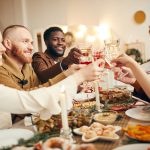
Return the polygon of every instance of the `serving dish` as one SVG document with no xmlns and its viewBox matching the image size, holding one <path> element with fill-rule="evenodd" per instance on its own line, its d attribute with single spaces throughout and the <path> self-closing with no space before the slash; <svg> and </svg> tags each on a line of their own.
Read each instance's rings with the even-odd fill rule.
<svg viewBox="0 0 150 150">
<path fill-rule="evenodd" d="M 73 129 L 73 132 L 78 135 L 82 136 L 82 141 L 85 142 L 92 142 L 98 140 L 113 141 L 115 141 L 119 139 L 119 136 L 115 133 L 117 132 L 122 129 L 121 128 L 120 126 L 116 126 L 108 125 L 106 126 L 102 124 L 96 122 L 92 124 L 90 125 L 92 126 L 83 126 L 79 128 Z"/>
</svg>

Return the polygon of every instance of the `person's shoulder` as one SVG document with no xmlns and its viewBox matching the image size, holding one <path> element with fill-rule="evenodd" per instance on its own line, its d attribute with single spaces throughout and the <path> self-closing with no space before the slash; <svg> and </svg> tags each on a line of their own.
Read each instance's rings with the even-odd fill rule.
<svg viewBox="0 0 150 150">
<path fill-rule="evenodd" d="M 32 57 L 33 61 L 39 59 L 46 59 L 46 54 L 42 52 L 38 52 L 34 53 Z"/>
<path fill-rule="evenodd" d="M 45 55 L 43 52 L 35 52 L 33 55 L 33 57 Z"/>
</svg>

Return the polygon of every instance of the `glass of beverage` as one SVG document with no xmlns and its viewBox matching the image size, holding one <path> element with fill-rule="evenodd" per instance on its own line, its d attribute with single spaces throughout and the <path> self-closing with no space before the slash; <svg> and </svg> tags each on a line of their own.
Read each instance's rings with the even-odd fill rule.
<svg viewBox="0 0 150 150">
<path fill-rule="evenodd" d="M 92 46 L 88 44 L 84 43 L 83 43 L 78 46 L 81 51 L 82 55 L 80 58 L 80 64 L 86 64 L 87 65 L 91 63 L 92 61 Z"/>
<path fill-rule="evenodd" d="M 117 40 L 109 39 L 104 41 L 105 47 L 105 54 L 108 60 L 110 60 L 110 61 L 118 56 L 120 51 L 119 44 L 120 46 L 120 40 L 116 39 Z"/>
</svg>

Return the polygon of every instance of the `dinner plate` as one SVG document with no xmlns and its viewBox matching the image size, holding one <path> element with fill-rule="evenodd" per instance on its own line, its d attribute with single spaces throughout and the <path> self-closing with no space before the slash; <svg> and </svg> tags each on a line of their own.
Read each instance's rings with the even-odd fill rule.
<svg viewBox="0 0 150 150">
<path fill-rule="evenodd" d="M 118 147 L 112 150 L 148 150 L 149 147 L 150 149 L 150 144 L 130 144 L 126 145 L 123 146 L 119 147 Z"/>
<path fill-rule="evenodd" d="M 80 128 L 77 128 L 73 129 L 73 132 L 78 135 L 83 135 L 83 132 L 80 132 Z M 121 127 L 119 126 L 114 126 L 115 130 L 114 132 L 117 132 L 121 130 Z"/>
<path fill-rule="evenodd" d="M 105 136 L 97 136 L 90 139 L 86 139 L 83 133 L 82 137 L 82 141 L 84 142 L 88 142 L 86 143 L 91 142 L 93 142 L 97 140 L 101 140 L 110 141 L 115 141 L 119 139 L 119 136 L 116 134 L 115 133 L 113 137 Z"/>
<path fill-rule="evenodd" d="M 15 145 L 17 144 L 19 139 L 21 139 L 21 138 L 26 140 L 27 139 L 31 138 L 34 134 L 32 131 L 24 129 L 3 129 L 5 130 L 0 130 L 0 150 L 3 146 L 4 147 Z"/>
<path fill-rule="evenodd" d="M 117 132 L 122 129 L 121 128 L 120 126 L 113 126 L 115 127 L 115 131 L 113 132 L 115 132 L 113 137 L 107 136 L 101 135 L 103 136 L 97 136 L 89 139 L 85 138 L 85 134 L 82 132 L 80 132 L 80 128 L 77 128 L 72 131 L 78 135 L 81 135 L 82 137 L 82 141 L 84 142 L 88 142 L 86 143 L 91 142 L 93 142 L 97 140 L 113 141 L 115 141 L 119 139 L 119 136 L 115 133 Z"/>
<path fill-rule="evenodd" d="M 85 101 L 90 100 L 94 98 L 95 98 L 95 92 L 90 93 L 86 93 L 82 92 L 77 94 L 76 94 L 74 98 L 75 101 Z"/>
<path fill-rule="evenodd" d="M 134 119 L 140 120 L 143 121 L 150 121 L 150 116 L 149 112 L 144 111 L 143 108 L 145 108 L 145 106 L 138 106 L 140 107 L 130 109 L 125 112 L 126 115 Z"/>
</svg>

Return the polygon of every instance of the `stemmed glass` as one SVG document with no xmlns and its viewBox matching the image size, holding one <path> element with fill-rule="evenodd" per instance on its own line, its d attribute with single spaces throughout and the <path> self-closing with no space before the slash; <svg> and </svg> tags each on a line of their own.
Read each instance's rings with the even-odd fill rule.
<svg viewBox="0 0 150 150">
<path fill-rule="evenodd" d="M 120 49 L 119 46 L 120 42 L 117 38 L 116 40 L 112 39 L 109 39 L 104 41 L 105 47 L 104 54 L 106 63 L 106 67 L 107 81 L 107 100 L 105 102 L 105 107 L 107 110 L 108 105 L 107 105 L 109 101 L 109 92 L 110 84 L 109 86 L 110 81 L 109 76 L 109 69 L 113 69 L 113 65 L 111 64 L 111 60 L 117 57 L 117 55 L 118 57 L 120 53 Z"/>
<path fill-rule="evenodd" d="M 92 45 L 90 45 L 87 43 L 80 43 L 78 46 L 78 47 L 80 50 L 82 54 L 82 55 L 79 60 L 79 63 L 83 65 L 87 65 L 91 63 L 92 63 Z M 89 88 L 89 87 L 92 88 L 92 87 L 91 83 L 87 82 L 84 82 L 82 85 L 85 90 L 84 92 L 87 93 L 87 100 L 89 100 L 89 96 L 88 93 L 92 92 Z"/>
<path fill-rule="evenodd" d="M 82 44 L 82 48 L 80 45 L 79 49 L 81 50 L 82 54 L 82 56 L 80 58 L 80 64 L 86 64 L 86 65 L 91 63 L 95 61 L 101 57 L 101 55 L 100 51 L 94 51 L 92 50 L 92 46 L 90 45 L 91 46 L 84 45 L 84 48 Z M 102 107 L 100 103 L 99 88 L 98 80 L 97 80 L 93 82 L 88 83 L 90 82 L 84 82 L 83 85 L 84 88 L 89 88 L 90 85 L 90 87 L 95 89 L 96 99 L 96 107 L 97 111 L 101 111 L 101 107 Z M 87 98 L 89 101 L 88 95 L 88 91 L 84 92 L 87 93 Z M 102 64 L 100 62 L 99 67 L 103 68 L 102 67 Z M 104 69 L 104 64 L 103 67 Z M 93 86 L 94 83 L 94 88 Z M 102 70 L 103 72 L 103 69 Z"/>
</svg>

